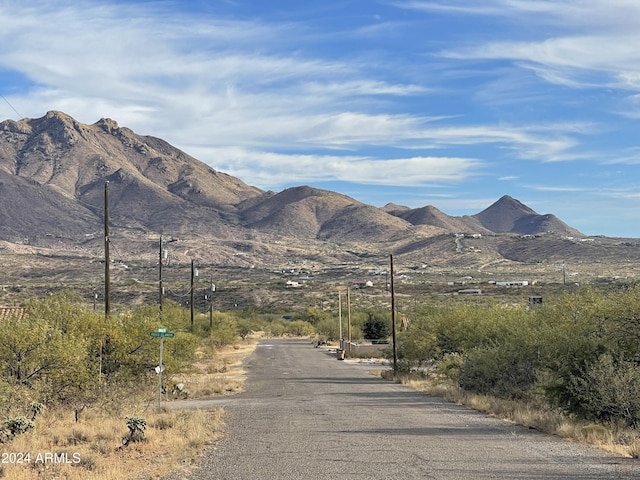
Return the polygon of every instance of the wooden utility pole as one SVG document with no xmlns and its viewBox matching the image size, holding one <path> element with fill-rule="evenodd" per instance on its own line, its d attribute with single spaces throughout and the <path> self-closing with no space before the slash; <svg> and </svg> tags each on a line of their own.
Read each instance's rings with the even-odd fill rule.
<svg viewBox="0 0 640 480">
<path fill-rule="evenodd" d="M 390 277 L 391 299 L 391 310 L 392 332 L 393 356 L 393 366 L 394 372 L 397 372 L 397 352 L 396 329 L 396 322 L 395 301 L 394 278 L 393 255 L 390 255 Z"/>
<path fill-rule="evenodd" d="M 105 267 L 104 271 L 105 279 L 105 317 L 110 316 L 110 257 L 109 246 L 110 242 L 109 233 L 109 213 L 108 208 L 109 204 L 108 197 L 108 181 L 106 181 L 104 187 L 104 225 L 105 259 Z"/>
<path fill-rule="evenodd" d="M 341 296 L 341 292 L 339 289 L 338 293 L 339 297 L 338 309 L 339 323 L 339 337 L 341 343 L 343 339 L 342 332 L 342 309 L 341 307 L 342 303 Z"/>
<path fill-rule="evenodd" d="M 350 293 L 350 289 L 351 288 L 347 287 L 347 311 L 348 309 L 347 316 L 348 320 L 347 331 L 347 342 L 348 340 L 347 348 L 347 352 L 350 356 L 351 352 L 351 314 Z"/>
<path fill-rule="evenodd" d="M 160 317 L 162 317 L 163 307 L 163 282 L 162 277 L 163 255 L 163 248 L 162 235 L 160 235 L 159 246 L 159 266 L 158 270 L 159 282 L 159 307 Z"/>
<path fill-rule="evenodd" d="M 193 333 L 194 323 L 194 271 L 195 273 L 194 265 L 194 261 L 192 258 L 191 263 L 191 270 L 190 293 L 190 318 L 191 330 Z"/>
</svg>

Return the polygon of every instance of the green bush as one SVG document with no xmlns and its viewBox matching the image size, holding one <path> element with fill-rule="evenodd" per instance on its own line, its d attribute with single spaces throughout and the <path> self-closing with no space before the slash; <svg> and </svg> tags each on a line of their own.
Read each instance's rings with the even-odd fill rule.
<svg viewBox="0 0 640 480">
<path fill-rule="evenodd" d="M 365 339 L 370 340 L 377 340 L 386 339 L 391 333 L 391 321 L 388 315 L 377 312 L 368 312 L 367 317 L 362 328 L 362 333 Z"/>
<path fill-rule="evenodd" d="M 332 318 L 322 320 L 318 321 L 315 327 L 317 333 L 327 341 L 336 341 L 340 340 L 340 330 L 339 323 L 338 319 Z M 343 337 L 345 331 L 343 327 Z"/>
<path fill-rule="evenodd" d="M 569 390 L 572 396 L 573 411 L 588 419 L 607 421 L 621 420 L 630 427 L 636 428 L 640 427 L 640 370 L 636 363 L 614 358 L 608 354 L 604 354 L 594 364 L 589 366 L 579 375 L 572 377 L 569 383 Z"/>
<path fill-rule="evenodd" d="M 443 356 L 442 359 L 437 362 L 436 367 L 436 373 L 452 381 L 459 382 L 460 372 L 465 362 L 465 359 L 463 355 L 456 353 L 450 353 Z"/>
<path fill-rule="evenodd" d="M 463 389 L 482 394 L 488 394 L 507 399 L 523 399 L 528 397 L 529 391 L 535 383 L 537 365 L 532 355 L 527 352 L 509 345 L 479 348 L 468 353 L 465 362 L 461 365 L 459 373 L 459 384 Z"/>
<path fill-rule="evenodd" d="M 306 321 L 296 320 L 285 324 L 285 332 L 293 336 L 302 336 L 300 337 L 309 336 L 315 334 L 315 329 L 313 325 Z"/>
</svg>

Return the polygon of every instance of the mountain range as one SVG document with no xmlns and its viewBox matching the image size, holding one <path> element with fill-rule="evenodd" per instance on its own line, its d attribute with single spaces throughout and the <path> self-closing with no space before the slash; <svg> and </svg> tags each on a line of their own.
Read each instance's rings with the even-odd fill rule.
<svg viewBox="0 0 640 480">
<path fill-rule="evenodd" d="M 431 205 L 413 209 L 391 203 L 380 209 L 336 192 L 304 186 L 289 188 L 280 192 L 264 191 L 216 170 L 159 138 L 140 135 L 110 119 L 102 119 L 91 125 L 81 123 L 61 112 L 51 111 L 41 118 L 2 121 L 0 128 L 0 241 L 16 244 L 51 245 L 52 241 L 66 245 L 82 245 L 101 236 L 107 193 L 109 222 L 130 238 L 149 239 L 160 234 L 214 241 L 241 242 L 267 243 L 284 239 L 337 244 L 362 241 L 368 245 L 404 242 L 451 233 L 536 235 L 549 232 L 567 236 L 581 236 L 580 232 L 566 224 L 552 214 L 539 214 L 512 197 L 505 195 L 483 211 L 470 216 L 449 216 Z"/>
</svg>

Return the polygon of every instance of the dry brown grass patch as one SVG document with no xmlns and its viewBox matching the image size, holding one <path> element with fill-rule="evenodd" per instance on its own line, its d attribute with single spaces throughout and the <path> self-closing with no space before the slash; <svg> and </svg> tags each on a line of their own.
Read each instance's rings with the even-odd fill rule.
<svg viewBox="0 0 640 480">
<path fill-rule="evenodd" d="M 17 436 L 11 443 L 3 446 L 3 452 L 21 452 L 30 454 L 30 463 L 0 465 L 0 478 L 15 480 L 47 480 L 51 479 L 82 480 L 127 480 L 160 478 L 177 469 L 187 471 L 201 455 L 205 447 L 214 443 L 223 435 L 223 409 L 201 410 L 182 410 L 163 407 L 153 408 L 153 399 L 131 396 L 124 401 L 116 401 L 83 411 L 79 423 L 75 423 L 73 412 L 69 410 L 45 410 L 37 419 L 35 429 L 26 434 Z M 199 352 L 198 362 L 189 374 L 174 377 L 173 382 L 184 382 L 186 390 L 191 389 L 191 396 L 223 395 L 241 391 L 244 383 L 243 359 L 255 349 L 255 343 L 247 343 L 217 351 L 204 347 Z M 140 417 L 146 421 L 145 440 L 123 446 L 122 439 L 128 432 L 126 416 Z"/>
<path fill-rule="evenodd" d="M 199 398 L 240 393 L 244 389 L 245 373 L 242 367 L 244 358 L 254 350 L 257 343 L 253 341 L 217 349 L 208 345 L 201 346 L 197 352 L 197 361 L 192 372 L 174 376 L 170 379 L 172 384 L 180 383 L 184 384 L 185 395 L 178 395 L 177 398 Z"/>
<path fill-rule="evenodd" d="M 21 464 L 5 464 L 0 472 L 0 477 L 15 480 L 49 479 L 86 480 L 100 479 L 127 480 L 138 478 L 157 478 L 170 472 L 178 467 L 191 465 L 204 448 L 219 439 L 223 432 L 222 411 L 218 409 L 207 411 L 178 411 L 150 409 L 136 413 L 147 421 L 145 441 L 122 446 L 122 438 L 128 431 L 125 418 L 98 412 L 83 417 L 79 423 L 75 423 L 72 412 L 64 411 L 46 411 L 36 420 L 36 429 L 26 434 L 18 436 L 9 444 L 3 447 L 3 451 L 29 454 L 28 463 L 24 456 Z M 57 424 L 54 430 L 49 427 L 53 423 Z"/>
</svg>

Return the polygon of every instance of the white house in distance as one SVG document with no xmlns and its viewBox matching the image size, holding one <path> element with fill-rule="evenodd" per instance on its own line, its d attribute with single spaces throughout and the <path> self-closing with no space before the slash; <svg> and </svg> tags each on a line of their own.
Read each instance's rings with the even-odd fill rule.
<svg viewBox="0 0 640 480">
<path fill-rule="evenodd" d="M 525 280 L 520 280 L 522 281 L 497 281 L 496 284 L 498 286 L 525 286 L 529 285 L 529 282 Z"/>
</svg>

